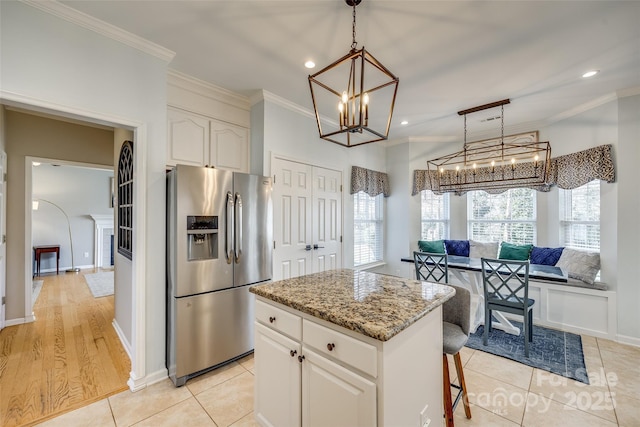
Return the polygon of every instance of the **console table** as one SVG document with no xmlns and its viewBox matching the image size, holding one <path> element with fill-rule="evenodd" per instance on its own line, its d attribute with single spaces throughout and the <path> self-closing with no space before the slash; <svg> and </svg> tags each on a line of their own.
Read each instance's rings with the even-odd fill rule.
<svg viewBox="0 0 640 427">
<path fill-rule="evenodd" d="M 41 255 L 44 253 L 56 253 L 56 274 L 59 274 L 60 247 L 60 245 L 45 245 L 43 246 L 33 246 L 34 254 L 34 260 L 36 264 L 35 275 L 40 276 L 40 267 Z"/>
</svg>

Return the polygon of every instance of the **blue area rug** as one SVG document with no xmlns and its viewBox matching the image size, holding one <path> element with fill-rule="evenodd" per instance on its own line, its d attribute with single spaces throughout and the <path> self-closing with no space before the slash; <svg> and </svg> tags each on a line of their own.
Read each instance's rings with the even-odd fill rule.
<svg viewBox="0 0 640 427">
<path fill-rule="evenodd" d="M 479 326 L 475 333 L 471 334 L 466 346 L 473 349 L 482 351 L 516 361 L 526 365 L 551 372 L 589 385 L 589 381 L 585 365 L 581 337 L 578 335 L 534 325 L 533 330 L 533 339 L 529 347 L 529 359 L 524 356 L 524 341 L 522 323 L 512 321 L 513 325 L 521 329 L 520 336 L 515 336 L 494 328 L 489 334 L 488 345 L 484 347 L 483 340 L 484 326 Z"/>
</svg>

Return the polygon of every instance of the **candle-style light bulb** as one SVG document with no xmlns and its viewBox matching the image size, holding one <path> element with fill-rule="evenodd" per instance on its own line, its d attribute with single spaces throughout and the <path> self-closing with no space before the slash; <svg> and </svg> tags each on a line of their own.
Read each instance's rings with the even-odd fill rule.
<svg viewBox="0 0 640 427">
<path fill-rule="evenodd" d="M 495 162 L 493 159 L 491 162 L 491 172 L 493 173 L 495 169 Z"/>
<path fill-rule="evenodd" d="M 534 157 L 534 168 L 536 169 L 538 168 L 538 164 L 539 156 L 536 154 Z"/>
<path fill-rule="evenodd" d="M 339 112 L 339 120 L 340 128 L 342 128 L 344 124 L 344 106 L 343 102 L 339 102 L 338 106 Z"/>
<path fill-rule="evenodd" d="M 516 160 L 517 159 L 513 158 L 511 160 L 511 166 L 513 172 L 515 169 L 515 164 Z"/>
<path fill-rule="evenodd" d="M 368 124 L 368 111 L 369 97 L 368 93 L 365 92 L 363 95 L 363 107 L 364 123 L 366 127 Z"/>
<path fill-rule="evenodd" d="M 444 173 L 444 169 L 442 166 L 440 169 L 440 174 L 443 174 Z"/>
<path fill-rule="evenodd" d="M 347 104 L 348 100 L 348 95 L 346 91 L 343 91 L 342 98 L 342 103 Z"/>
</svg>

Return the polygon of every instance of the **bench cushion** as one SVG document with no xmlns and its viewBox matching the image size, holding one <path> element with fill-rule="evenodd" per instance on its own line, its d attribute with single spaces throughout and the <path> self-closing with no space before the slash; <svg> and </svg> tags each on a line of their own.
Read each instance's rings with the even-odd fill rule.
<svg viewBox="0 0 640 427">
<path fill-rule="evenodd" d="M 546 265 L 555 266 L 563 252 L 563 247 L 554 248 L 533 246 L 530 256 L 530 260 L 532 264 Z"/>
</svg>

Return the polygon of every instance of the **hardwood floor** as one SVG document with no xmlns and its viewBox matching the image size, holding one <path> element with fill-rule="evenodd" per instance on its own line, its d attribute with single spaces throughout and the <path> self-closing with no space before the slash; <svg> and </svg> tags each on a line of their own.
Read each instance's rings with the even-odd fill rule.
<svg viewBox="0 0 640 427">
<path fill-rule="evenodd" d="M 38 278 L 45 281 L 34 307 L 36 322 L 8 327 L 0 331 L 0 425 L 7 427 L 32 424 L 80 407 L 127 389 L 126 383 L 130 370 L 130 361 L 112 325 L 114 314 L 114 295 L 94 299 L 86 284 L 83 275 L 96 272 L 92 269 L 74 273 L 44 275 Z"/>
</svg>

